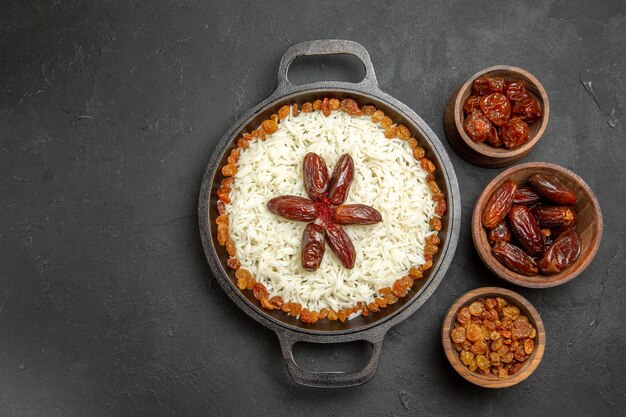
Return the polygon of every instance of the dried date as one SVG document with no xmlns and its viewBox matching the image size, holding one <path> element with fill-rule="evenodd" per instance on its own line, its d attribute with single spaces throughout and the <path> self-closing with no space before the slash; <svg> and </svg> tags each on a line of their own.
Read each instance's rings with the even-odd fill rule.
<svg viewBox="0 0 626 417">
<path fill-rule="evenodd" d="M 524 250 L 532 256 L 538 256 L 543 252 L 544 246 L 543 237 L 542 237 L 536 221 L 529 208 L 522 205 L 513 205 L 510 210 L 508 215 L 511 229 Z"/>
<path fill-rule="evenodd" d="M 528 186 L 520 186 L 515 193 L 513 203 L 519 205 L 530 205 L 538 202 L 542 197 Z"/>
<path fill-rule="evenodd" d="M 513 203 L 514 195 L 517 189 L 517 183 L 512 180 L 505 180 L 491 195 L 488 200 L 483 209 L 482 216 L 482 222 L 485 228 L 490 229 L 494 228 L 505 218 Z"/>
<path fill-rule="evenodd" d="M 325 252 L 325 245 L 324 228 L 320 225 L 313 223 L 309 223 L 305 228 L 303 234 L 301 248 L 301 263 L 304 269 L 310 271 L 315 271 L 319 268 Z"/>
<path fill-rule="evenodd" d="M 548 228 L 570 226 L 575 220 L 575 213 L 570 207 L 564 206 L 554 206 L 540 205 L 532 208 L 532 213 L 540 227 Z"/>
<path fill-rule="evenodd" d="M 326 198 L 329 181 L 329 173 L 324 159 L 315 153 L 310 152 L 304 157 L 303 168 L 303 176 L 305 189 L 310 199 L 315 201 L 322 202 Z"/>
<path fill-rule="evenodd" d="M 356 256 L 356 251 L 350 239 L 344 230 L 340 226 L 335 223 L 331 223 L 326 228 L 326 241 L 330 247 L 337 256 L 344 267 L 351 269 L 354 267 Z"/>
<path fill-rule="evenodd" d="M 345 200 L 354 175 L 354 163 L 350 155 L 344 154 L 339 159 L 333 171 L 328 188 L 328 200 L 333 205 L 342 205 Z"/>
<path fill-rule="evenodd" d="M 382 216 L 375 208 L 361 204 L 350 204 L 348 205 L 342 205 L 334 207 L 334 212 L 333 214 L 335 223 L 342 225 L 366 225 L 378 223 L 382 221 Z"/>
<path fill-rule="evenodd" d="M 314 221 L 318 216 L 318 206 L 312 200 L 297 196 L 281 196 L 273 198 L 267 203 L 267 207 L 270 212 L 290 220 L 297 221 Z"/>
<path fill-rule="evenodd" d="M 555 203 L 569 205 L 574 205 L 577 201 L 577 196 L 575 192 L 568 187 L 558 178 L 554 175 L 545 173 L 547 174 L 535 174 L 529 178 L 529 182 L 536 191 L 545 198 Z"/>
<path fill-rule="evenodd" d="M 506 220 L 503 220 L 494 228 L 488 232 L 488 239 L 489 243 L 493 246 L 496 242 L 501 241 L 507 242 L 507 243 L 511 241 L 511 233 L 510 228 Z"/>
<path fill-rule="evenodd" d="M 532 276 L 536 275 L 538 271 L 537 265 L 533 259 L 521 249 L 516 246 L 510 244 L 499 240 L 492 249 L 492 254 L 497 260 L 508 268 L 523 275 Z"/>
<path fill-rule="evenodd" d="M 562 233 L 546 251 L 539 262 L 539 267 L 542 273 L 547 274 L 555 274 L 564 270 L 573 264 L 580 254 L 582 245 L 579 234 L 575 231 L 570 229 Z"/>
</svg>

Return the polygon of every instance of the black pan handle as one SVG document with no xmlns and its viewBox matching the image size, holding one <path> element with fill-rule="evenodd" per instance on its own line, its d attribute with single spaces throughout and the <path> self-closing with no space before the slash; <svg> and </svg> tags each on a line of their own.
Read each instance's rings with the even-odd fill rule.
<svg viewBox="0 0 626 417">
<path fill-rule="evenodd" d="M 361 62 L 365 69 L 365 76 L 363 80 L 355 84 L 372 87 L 377 89 L 378 85 L 371 59 L 366 49 L 360 44 L 354 41 L 333 39 L 326 39 L 324 40 L 315 40 L 307 41 L 295 44 L 286 50 L 280 62 L 277 79 L 277 90 L 281 95 L 288 92 L 293 86 L 290 82 L 287 75 L 290 65 L 295 58 L 302 56 L 340 54 L 348 54 L 357 57 Z"/>
<path fill-rule="evenodd" d="M 307 386 L 321 388 L 343 388 L 361 385 L 367 382 L 374 376 L 376 372 L 383 343 L 385 332 L 379 332 L 374 336 L 366 335 L 362 337 L 355 337 L 354 340 L 365 340 L 372 344 L 372 350 L 370 358 L 367 364 L 361 370 L 354 372 L 317 372 L 307 371 L 298 366 L 295 361 L 293 355 L 293 346 L 298 342 L 305 341 L 315 343 L 332 343 L 336 341 L 328 339 L 328 342 L 320 342 L 319 339 L 314 340 L 307 340 L 300 335 L 289 332 L 277 332 L 281 347 L 282 353 L 287 365 L 288 370 L 293 379 L 300 384 Z"/>
</svg>

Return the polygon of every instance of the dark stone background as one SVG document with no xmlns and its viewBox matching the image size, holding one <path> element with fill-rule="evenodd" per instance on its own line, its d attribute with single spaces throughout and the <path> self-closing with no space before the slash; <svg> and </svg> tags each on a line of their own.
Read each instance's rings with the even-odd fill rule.
<svg viewBox="0 0 626 417">
<path fill-rule="evenodd" d="M 401 415 L 522 415 L 616 416 L 626 414 L 624 234 L 625 173 L 626 5 L 623 1 L 476 2 L 463 1 L 425 3 L 399 2 L 228 2 L 58 1 L 3 3 L 0 19 L 0 416 L 14 416 Z M 512 288 L 527 297 L 542 314 L 549 339 L 544 360 L 532 377 L 514 388 L 490 391 L 467 384 L 452 371 L 441 350 L 439 332 L 442 316 L 452 301 L 468 289 L 489 285 L 509 286 L 495 278 L 478 260 L 469 235 L 469 215 L 481 187 L 500 171 L 475 168 L 450 153 L 461 187 L 463 215 L 461 238 L 453 265 L 436 293 L 417 313 L 387 334 L 378 374 L 365 386 L 342 390 L 317 390 L 294 385 L 282 362 L 276 337 L 237 309 L 213 279 L 202 254 L 195 213 L 201 175 L 217 140 L 242 113 L 272 92 L 279 59 L 289 44 L 314 38 L 345 38 L 361 42 L 370 51 L 381 88 L 410 106 L 444 139 L 442 117 L 446 100 L 460 83 L 482 67 L 502 63 L 525 67 L 540 79 L 550 95 L 552 115 L 543 139 L 525 161 L 551 161 L 576 171 L 594 190 L 604 211 L 604 240 L 594 262 L 576 281 L 547 291 Z M 349 369 L 364 356 L 362 345 L 308 350 L 301 361 L 310 366 Z M 303 78 L 353 77 L 354 62 L 310 60 L 298 66 Z M 590 81 L 596 100 L 584 87 Z"/>
</svg>

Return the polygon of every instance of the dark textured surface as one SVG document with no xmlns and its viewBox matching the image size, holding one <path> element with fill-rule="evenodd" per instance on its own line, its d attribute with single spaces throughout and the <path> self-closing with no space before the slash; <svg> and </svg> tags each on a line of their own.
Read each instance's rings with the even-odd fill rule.
<svg viewBox="0 0 626 417">
<path fill-rule="evenodd" d="M 0 254 L 0 416 L 335 415 L 502 415 L 505 403 L 519 415 L 622 415 L 626 414 L 624 264 L 626 149 L 624 143 L 626 8 L 623 2 L 555 2 L 503 5 L 460 1 L 417 6 L 407 3 L 272 3 L 271 7 L 255 2 L 225 7 L 221 3 L 101 2 L 6 3 L 0 16 Z M 575 281 L 547 291 L 513 288 L 529 299 L 542 314 L 549 340 L 543 362 L 530 380 L 508 390 L 488 391 L 466 384 L 447 364 L 439 340 L 440 321 L 450 303 L 463 292 L 477 286 L 502 285 L 479 261 L 470 240 L 469 215 L 482 186 L 500 171 L 475 168 L 451 153 L 460 183 L 464 213 L 460 244 L 451 269 L 432 298 L 414 315 L 387 334 L 377 375 L 365 386 L 335 392 L 296 386 L 288 377 L 275 335 L 240 312 L 213 280 L 200 248 L 195 212 L 201 174 L 218 139 L 240 115 L 272 91 L 279 58 L 289 45 L 301 40 L 327 37 L 346 38 L 361 42 L 371 54 L 381 88 L 413 108 L 443 138 L 442 115 L 447 98 L 460 83 L 482 67 L 502 63 L 524 67 L 540 79 L 550 95 L 552 115 L 544 137 L 525 161 L 539 160 L 558 163 L 578 173 L 593 188 L 602 206 L 605 223 L 604 239 L 594 263 Z M 359 347 L 321 350 L 326 357 L 352 367 L 350 356 L 363 350 Z M 308 72 L 314 78 L 329 77 L 334 65 Z M 306 348 L 307 364 L 316 353 Z"/>
</svg>

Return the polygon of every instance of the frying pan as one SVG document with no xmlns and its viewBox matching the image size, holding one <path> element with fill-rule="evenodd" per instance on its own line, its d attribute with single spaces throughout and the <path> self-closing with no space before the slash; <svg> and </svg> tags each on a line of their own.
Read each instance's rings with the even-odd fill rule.
<svg viewBox="0 0 626 417">
<path fill-rule="evenodd" d="M 248 315 L 277 334 L 288 371 L 296 382 L 308 386 L 328 388 L 348 387 L 365 383 L 373 377 L 376 371 L 385 335 L 390 328 L 409 317 L 431 296 L 444 276 L 451 262 L 458 240 L 461 218 L 459 188 L 452 164 L 439 139 L 423 120 L 408 107 L 379 89 L 371 60 L 366 49 L 358 43 L 345 40 L 314 40 L 296 44 L 287 49 L 280 62 L 276 87 L 272 94 L 251 109 L 232 126 L 219 142 L 210 159 L 202 180 L 198 211 L 200 234 L 206 257 L 217 280 L 231 299 Z M 253 130 L 285 104 L 310 102 L 326 97 L 342 99 L 350 96 L 361 105 L 371 104 L 384 111 L 394 122 L 405 124 L 436 166 L 436 179 L 447 200 L 448 210 L 442 219 L 443 227 L 439 234 L 441 241 L 440 250 L 433 260 L 433 266 L 397 303 L 367 317 L 360 316 L 344 323 L 326 320 L 313 324 L 306 324 L 280 311 L 265 311 L 249 291 L 242 292 L 237 289 L 233 271 L 226 266 L 228 255 L 225 249 L 217 243 L 215 219 L 218 215 L 216 193 L 223 178 L 220 169 L 225 163 L 231 149 L 236 147 L 236 139 Z M 299 342 L 322 343 L 337 343 L 364 340 L 372 344 L 371 356 L 363 369 L 355 372 L 318 372 L 304 370 L 297 365 L 293 356 L 293 345 Z M 365 68 L 365 78 L 358 83 L 326 81 L 295 85 L 290 82 L 287 75 L 289 66 L 295 58 L 302 56 L 348 54 L 359 59 Z"/>
</svg>

